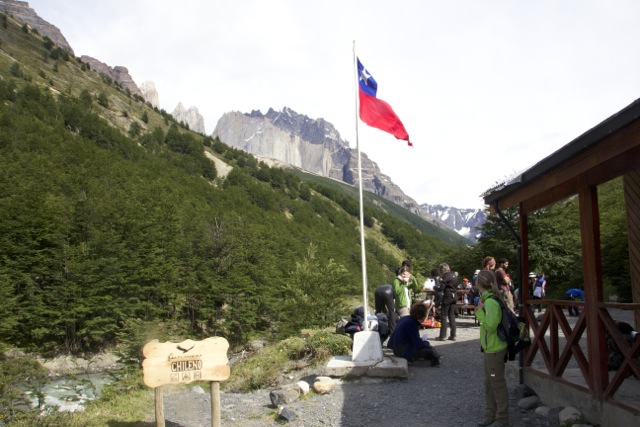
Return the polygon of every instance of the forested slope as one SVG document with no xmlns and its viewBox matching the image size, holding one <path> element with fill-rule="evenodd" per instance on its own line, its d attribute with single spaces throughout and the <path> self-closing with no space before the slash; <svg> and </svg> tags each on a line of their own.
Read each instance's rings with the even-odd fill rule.
<svg viewBox="0 0 640 427">
<path fill-rule="evenodd" d="M 185 128 L 164 111 L 155 109 L 44 39 L 2 14 L 0 33 L 0 301 L 0 343 L 41 352 L 97 351 L 114 344 L 152 338 L 224 336 L 235 346 L 255 336 L 281 337 L 296 333 L 300 328 L 328 326 L 361 299 L 361 275 L 357 201 L 328 188 L 311 187 L 292 174 L 257 162 L 253 157 Z M 393 278 L 393 271 L 403 257 L 412 257 L 419 273 L 430 269 L 452 245 L 418 230 L 415 226 L 372 207 L 367 208 L 367 270 L 370 289 Z M 225 178 L 218 178 L 214 164 L 205 155 L 205 150 L 234 167 Z"/>
</svg>

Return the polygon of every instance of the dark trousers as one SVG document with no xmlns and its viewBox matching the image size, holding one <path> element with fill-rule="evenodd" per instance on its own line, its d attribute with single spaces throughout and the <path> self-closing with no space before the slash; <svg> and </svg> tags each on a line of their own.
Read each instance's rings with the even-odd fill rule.
<svg viewBox="0 0 640 427">
<path fill-rule="evenodd" d="M 456 312 L 457 308 L 455 302 L 455 301 L 442 305 L 440 316 L 441 325 L 440 332 L 440 338 L 445 338 L 447 333 L 447 328 L 449 322 L 450 324 L 451 331 L 450 335 L 452 337 L 456 337 Z"/>
<path fill-rule="evenodd" d="M 579 316 L 580 313 L 579 308 L 578 306 L 568 306 L 568 312 L 570 316 Z M 575 299 L 569 296 L 565 297 L 566 300 L 575 301 Z"/>
<path fill-rule="evenodd" d="M 537 310 L 539 314 L 541 311 L 541 304 L 536 304 Z M 540 300 L 543 298 L 539 297 L 533 296 L 533 299 L 536 300 Z"/>
<path fill-rule="evenodd" d="M 436 360 L 441 357 L 438 351 L 429 344 L 424 348 L 418 349 L 413 351 L 411 356 L 408 360 L 410 361 L 422 359 L 427 360 Z M 404 352 L 406 348 L 394 349 L 394 356 L 399 357 L 405 357 Z"/>
<path fill-rule="evenodd" d="M 391 285 L 384 285 L 377 288 L 374 294 L 375 310 L 376 313 L 386 313 L 390 332 L 394 331 L 398 318 L 395 308 L 393 293 Z"/>
<path fill-rule="evenodd" d="M 505 357 L 508 349 L 495 353 L 490 353 L 484 352 L 484 372 L 485 394 L 486 405 L 485 410 L 485 419 L 499 421 L 508 425 L 509 419 L 509 400 L 508 389 L 505 377 Z"/>
</svg>

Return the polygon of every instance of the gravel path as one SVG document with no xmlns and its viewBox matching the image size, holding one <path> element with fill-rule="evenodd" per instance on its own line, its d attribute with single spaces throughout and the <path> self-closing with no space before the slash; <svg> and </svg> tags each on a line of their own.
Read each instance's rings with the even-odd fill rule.
<svg viewBox="0 0 640 427">
<path fill-rule="evenodd" d="M 438 333 L 437 328 L 423 331 L 442 355 L 441 367 L 431 367 L 427 361 L 416 362 L 409 367 L 409 378 L 400 380 L 365 378 L 339 383 L 331 394 L 319 395 L 312 393 L 286 406 L 298 415 L 295 419 L 287 423 L 276 421 L 276 409 L 271 404 L 268 390 L 242 394 L 221 392 L 221 425 L 238 427 L 287 425 L 293 427 L 340 426 L 349 427 L 368 426 L 402 427 L 425 426 L 474 426 L 483 418 L 484 398 L 482 374 L 482 359 L 478 340 L 479 328 L 472 319 L 458 319 L 457 341 L 438 342 L 434 340 Z M 187 391 L 174 392 L 165 391 L 164 404 L 167 427 L 211 427 L 210 397 L 208 392 L 197 387 Z M 547 426 L 548 420 L 537 415 L 532 411 L 524 411 L 518 408 L 517 377 L 517 360 L 507 364 L 507 374 L 510 393 L 510 417 L 512 427 Z M 303 379 L 312 384 L 314 375 L 308 377 L 291 379 L 291 384 Z M 319 368 L 317 375 L 323 374 Z"/>
</svg>

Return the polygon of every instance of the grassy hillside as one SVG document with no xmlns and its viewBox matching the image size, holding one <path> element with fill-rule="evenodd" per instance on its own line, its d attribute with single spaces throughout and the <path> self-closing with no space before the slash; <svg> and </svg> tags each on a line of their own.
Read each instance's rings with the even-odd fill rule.
<svg viewBox="0 0 640 427">
<path fill-rule="evenodd" d="M 149 338 L 199 338 L 214 335 L 225 336 L 235 347 L 256 336 L 276 338 L 292 335 L 303 328 L 327 327 L 361 300 L 361 267 L 357 199 L 327 182 L 306 182 L 297 175 L 259 163 L 252 157 L 208 137 L 191 132 L 164 111 L 155 109 L 42 37 L 2 15 L 0 26 L 0 295 L 2 299 L 0 344 L 47 353 L 96 351 L 122 343 L 136 349 Z M 404 257 L 413 259 L 418 273 L 423 273 L 442 260 L 442 254 L 453 248 L 448 237 L 430 235 L 424 223 L 368 195 L 366 245 L 369 290 L 393 279 L 393 271 Z M 228 176 L 221 178 L 205 151 L 233 167 Z"/>
<path fill-rule="evenodd" d="M 366 206 L 377 208 L 389 215 L 405 221 L 423 233 L 436 237 L 442 241 L 458 245 L 464 245 L 469 244 L 469 241 L 454 231 L 438 224 L 430 222 L 419 216 L 386 199 L 369 192 L 363 191 L 363 199 Z M 296 168 L 290 168 L 289 171 L 298 176 L 305 182 L 312 184 L 317 184 L 337 191 L 357 200 L 358 198 L 358 188 L 337 180 L 325 177 Z"/>
</svg>

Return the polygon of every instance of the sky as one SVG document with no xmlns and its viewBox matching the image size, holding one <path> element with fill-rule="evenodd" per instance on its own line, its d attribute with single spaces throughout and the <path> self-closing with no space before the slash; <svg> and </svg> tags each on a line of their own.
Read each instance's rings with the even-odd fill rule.
<svg viewBox="0 0 640 427">
<path fill-rule="evenodd" d="M 226 112 L 290 108 L 298 113 L 331 122 L 353 149 L 357 146 L 409 196 L 418 202 L 465 208 L 483 208 L 482 193 L 516 173 L 525 170 L 628 105 L 640 97 L 640 1 L 634 0 L 247 0 L 29 0 L 29 5 L 44 19 L 59 28 L 77 55 L 89 55 L 112 67 L 125 65 L 136 84 L 153 81 L 159 94 L 160 107 L 171 114 L 180 101 L 186 109 L 194 105 L 205 119 L 206 134 L 212 133 L 219 118 Z M 378 83 L 378 97 L 391 105 L 407 129 L 414 147 L 357 120 L 354 52 Z"/>
</svg>

